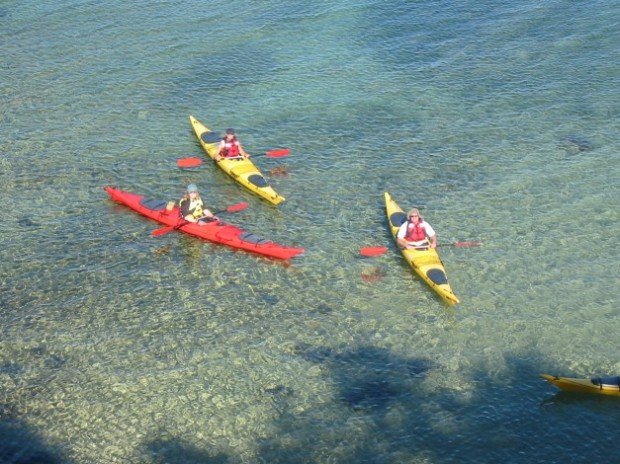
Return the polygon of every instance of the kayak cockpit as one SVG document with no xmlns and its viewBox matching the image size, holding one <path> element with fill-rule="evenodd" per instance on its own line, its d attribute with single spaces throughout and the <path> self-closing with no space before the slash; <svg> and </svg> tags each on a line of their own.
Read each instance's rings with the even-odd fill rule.
<svg viewBox="0 0 620 464">
<path fill-rule="evenodd" d="M 594 385 L 598 386 L 601 388 L 620 388 L 620 376 L 614 376 L 612 377 L 596 378 L 592 378 L 591 381 Z"/>
<path fill-rule="evenodd" d="M 163 200 L 152 199 L 144 199 L 139 202 L 142 206 L 150 210 L 155 211 L 161 211 L 166 209 L 168 202 Z"/>
</svg>

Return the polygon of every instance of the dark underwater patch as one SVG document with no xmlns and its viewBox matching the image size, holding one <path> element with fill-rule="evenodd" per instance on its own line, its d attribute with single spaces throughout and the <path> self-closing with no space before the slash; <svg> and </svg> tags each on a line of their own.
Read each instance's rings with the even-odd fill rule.
<svg viewBox="0 0 620 464">
<path fill-rule="evenodd" d="M 341 392 L 340 400 L 344 402 L 354 409 L 367 409 L 384 408 L 390 402 L 399 396 L 400 392 L 386 379 L 377 378 L 366 381 L 360 382 Z"/>
<path fill-rule="evenodd" d="M 281 384 L 275 386 L 271 387 L 265 388 L 265 393 L 266 393 L 273 396 L 277 396 L 279 397 L 292 395 L 295 391 L 291 388 Z"/>
<path fill-rule="evenodd" d="M 177 439 L 159 439 L 145 445 L 151 457 L 150 462 L 154 464 L 174 463 L 195 464 L 224 464 L 232 461 L 226 454 L 223 454 L 216 450 L 204 449 L 198 448 L 191 444 L 189 444 Z"/>
<path fill-rule="evenodd" d="M 66 360 L 61 357 L 57 355 L 51 355 L 44 360 L 45 367 L 52 369 L 59 369 L 65 365 L 66 364 Z"/>
<path fill-rule="evenodd" d="M 24 227 L 35 227 L 39 225 L 31 219 L 27 217 L 24 217 L 19 219 L 18 220 L 17 222 L 19 226 Z"/>
<path fill-rule="evenodd" d="M 320 314 L 324 314 L 324 315 L 333 313 L 333 308 L 326 304 L 322 303 L 323 304 L 319 304 L 314 310 L 314 311 L 319 313 Z"/>
<path fill-rule="evenodd" d="M 310 362 L 319 363 L 323 362 L 327 359 L 331 357 L 333 353 L 331 349 L 323 346 L 319 347 L 314 347 L 308 344 L 304 343 L 300 343 L 295 346 L 295 353 L 303 359 Z"/>
<path fill-rule="evenodd" d="M 46 348 L 43 346 L 38 346 L 31 349 L 30 350 L 31 354 L 32 354 L 35 356 L 42 356 L 46 354 L 47 352 Z"/>
<path fill-rule="evenodd" d="M 18 417 L 19 413 L 17 409 L 14 405 L 5 403 L 0 403 L 0 421 L 14 419 Z"/>
<path fill-rule="evenodd" d="M 307 344 L 297 344 L 296 353 L 306 360 L 310 362 L 323 364 L 333 372 L 338 391 L 336 399 L 354 409 L 365 409 L 386 410 L 392 402 L 403 400 L 410 395 L 410 386 L 407 379 L 424 377 L 435 365 L 432 361 L 422 358 L 405 358 L 395 355 L 387 349 L 370 346 L 364 346 L 354 349 L 346 348 L 341 351 L 325 347 L 313 347 Z"/>
<path fill-rule="evenodd" d="M 0 363 L 0 373 L 4 374 L 13 375 L 17 375 L 21 374 L 24 370 L 23 366 L 19 364 L 6 361 L 8 362 Z"/>
<path fill-rule="evenodd" d="M 593 144 L 588 140 L 584 138 L 577 136 L 570 135 L 562 138 L 559 142 L 559 147 L 564 150 L 568 154 L 577 154 L 583 152 L 587 152 L 593 150 Z"/>
<path fill-rule="evenodd" d="M 278 303 L 280 299 L 276 296 L 268 293 L 260 293 L 260 298 L 266 303 L 272 306 Z"/>
</svg>

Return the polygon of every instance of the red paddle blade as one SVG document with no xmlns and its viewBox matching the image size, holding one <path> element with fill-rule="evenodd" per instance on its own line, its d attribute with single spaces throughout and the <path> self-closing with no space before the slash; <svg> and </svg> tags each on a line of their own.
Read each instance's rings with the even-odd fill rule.
<svg viewBox="0 0 620 464">
<path fill-rule="evenodd" d="M 290 149 L 274 149 L 276 150 L 271 150 L 266 152 L 266 156 L 275 158 L 280 157 L 288 156 L 290 153 Z"/>
<path fill-rule="evenodd" d="M 191 157 L 187 158 L 182 158 L 177 160 L 177 163 L 178 167 L 183 168 L 189 168 L 198 166 L 202 164 L 203 162 L 201 158 L 195 157 Z"/>
<path fill-rule="evenodd" d="M 480 246 L 483 244 L 480 242 L 466 241 L 462 241 L 460 242 L 455 242 L 454 245 L 456 247 L 473 247 Z"/>
<path fill-rule="evenodd" d="M 360 249 L 360 255 L 364 256 L 369 257 L 377 256 L 386 253 L 387 249 L 387 247 L 383 246 L 373 246 L 371 247 L 365 247 Z"/>
<path fill-rule="evenodd" d="M 247 202 L 240 202 L 240 203 L 233 205 L 230 206 L 226 208 L 226 211 L 229 212 L 233 213 L 234 212 L 238 212 L 246 209 L 249 205 Z"/>
<path fill-rule="evenodd" d="M 160 228 L 152 231 L 151 235 L 154 237 L 157 237 L 165 234 L 173 230 L 174 230 L 175 226 L 165 226 L 167 227 Z"/>
</svg>

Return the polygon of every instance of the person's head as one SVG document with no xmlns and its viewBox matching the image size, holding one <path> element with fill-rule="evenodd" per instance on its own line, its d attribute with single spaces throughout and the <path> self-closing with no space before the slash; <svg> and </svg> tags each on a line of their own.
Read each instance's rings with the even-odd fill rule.
<svg viewBox="0 0 620 464">
<path fill-rule="evenodd" d="M 196 185 L 197 184 L 189 184 L 187 188 L 187 192 L 190 197 L 194 197 L 198 195 L 198 189 Z"/>
<path fill-rule="evenodd" d="M 227 128 L 225 132 L 225 138 L 230 139 L 235 138 L 235 132 L 233 128 Z"/>
<path fill-rule="evenodd" d="M 420 215 L 419 211 L 417 208 L 413 208 L 408 212 L 407 216 L 410 221 L 415 222 L 421 221 L 422 219 Z"/>
</svg>

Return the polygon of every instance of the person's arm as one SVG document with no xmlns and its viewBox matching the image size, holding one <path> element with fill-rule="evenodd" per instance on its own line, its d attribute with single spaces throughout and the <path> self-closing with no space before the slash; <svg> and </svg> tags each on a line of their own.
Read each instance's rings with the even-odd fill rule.
<svg viewBox="0 0 620 464">
<path fill-rule="evenodd" d="M 407 221 L 400 226 L 400 227 L 397 233 L 397 244 L 403 248 L 407 248 L 408 244 L 405 238 L 407 226 Z"/>
<path fill-rule="evenodd" d="M 225 145 L 224 141 L 222 140 L 220 143 L 220 147 L 218 152 L 215 157 L 215 161 L 218 162 L 224 157 Z"/>
<path fill-rule="evenodd" d="M 243 157 L 248 158 L 251 156 L 251 155 L 246 152 L 243 147 L 241 143 L 239 141 L 238 144 L 239 142 L 238 148 L 239 146 L 239 152 Z"/>
<path fill-rule="evenodd" d="M 437 235 L 431 225 L 425 222 L 424 225 L 425 231 L 427 235 L 428 239 L 430 243 L 430 248 L 436 248 L 437 244 Z"/>
</svg>

